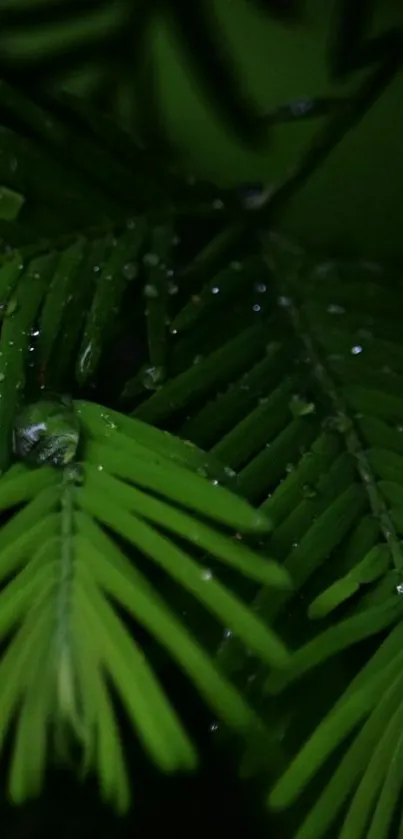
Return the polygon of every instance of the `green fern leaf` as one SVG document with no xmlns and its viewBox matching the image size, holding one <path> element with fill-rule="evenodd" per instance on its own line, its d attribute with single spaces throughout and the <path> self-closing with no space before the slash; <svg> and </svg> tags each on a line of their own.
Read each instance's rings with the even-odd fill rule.
<svg viewBox="0 0 403 839">
<path fill-rule="evenodd" d="M 242 769 L 250 775 L 262 763 L 275 782 L 268 800 L 271 807 L 285 812 L 300 799 L 308 802 L 297 839 L 322 839 L 337 819 L 342 820 L 342 838 L 356 839 L 378 831 L 388 837 L 401 787 L 388 767 L 397 744 L 398 692 L 393 694 L 395 704 L 384 713 L 382 699 L 396 682 L 401 664 L 402 603 L 400 599 L 403 556 L 401 541 L 403 526 L 401 481 L 403 454 L 401 430 L 402 406 L 400 395 L 403 363 L 399 322 L 395 310 L 396 279 L 387 280 L 378 268 L 360 263 L 317 264 L 273 235 L 265 244 L 267 270 L 262 267 L 259 282 L 266 287 L 265 310 L 255 327 L 256 340 L 262 323 L 276 323 L 273 355 L 265 358 L 260 346 L 245 373 L 241 365 L 228 369 L 229 387 L 218 395 L 219 379 L 207 381 L 203 394 L 211 401 L 194 411 L 181 428 L 198 440 L 207 440 L 213 454 L 238 472 L 237 485 L 244 496 L 259 504 L 273 522 L 273 529 L 265 538 L 264 554 L 279 559 L 293 580 L 293 590 L 261 589 L 253 603 L 258 615 L 289 639 L 294 650 L 286 670 L 253 671 L 235 638 L 223 639 L 218 658 L 228 673 L 236 672 L 254 698 L 262 693 L 261 707 L 276 746 L 271 757 L 250 745 Z M 369 653 L 358 673 L 350 668 L 343 675 L 343 658 L 365 640 Z M 209 346 L 207 332 L 202 329 L 205 316 L 202 307 L 197 315 L 192 309 L 192 328 L 202 355 Z M 135 413 L 159 421 L 164 392 L 145 401 Z M 379 761 L 377 749 L 395 712 L 396 720 L 384 761 Z M 366 787 L 365 771 L 373 757 L 378 786 Z M 180 418 L 179 403 L 162 408 L 164 421 Z M 347 806 L 362 782 L 365 793 L 365 819 L 361 795 L 351 811 Z M 204 371 L 196 365 L 190 372 L 196 388 L 203 387 Z M 322 703 L 316 687 L 320 678 L 327 679 L 329 696 Z M 284 746 L 277 746 L 276 726 L 282 731 L 286 715 Z M 304 708 L 312 703 L 315 710 L 306 722 Z M 292 699 L 301 690 L 301 709 Z M 209 307 L 209 320 L 214 323 L 214 308 Z M 252 395 L 242 388 L 251 381 Z M 279 697 L 281 706 L 267 695 Z"/>
<path fill-rule="evenodd" d="M 0 480 L 0 508 L 12 514 L 0 531 L 0 637 L 11 636 L 0 662 L 3 688 L 0 692 L 1 746 L 14 714 L 18 714 L 9 781 L 9 794 L 16 803 L 40 792 L 50 748 L 60 760 L 69 760 L 71 738 L 81 746 L 81 773 L 96 772 L 104 795 L 122 811 L 129 805 L 129 783 L 109 686 L 111 682 L 149 756 L 164 773 L 196 766 L 197 752 L 150 664 L 126 624 L 121 611 L 134 617 L 181 667 L 219 718 L 241 733 L 265 732 L 258 716 L 163 597 L 123 551 L 122 544 L 131 542 L 142 555 L 156 564 L 215 617 L 219 624 L 230 628 L 257 658 L 273 667 L 284 667 L 289 659 L 286 647 L 274 632 L 197 558 L 174 541 L 177 537 L 251 579 L 283 590 L 291 584 L 287 573 L 273 560 L 263 558 L 206 519 L 228 527 L 259 533 L 268 531 L 271 522 L 243 499 L 204 477 L 215 466 L 215 459 L 180 440 L 113 412 L 113 416 L 100 406 L 80 401 L 75 407 L 81 430 L 81 462 L 64 465 L 75 453 L 56 461 L 61 435 L 68 434 L 67 422 L 76 422 L 70 405 L 45 400 L 26 409 L 17 423 L 16 434 L 26 433 L 29 447 L 21 453 L 42 464 L 38 469 L 16 463 Z"/>
</svg>

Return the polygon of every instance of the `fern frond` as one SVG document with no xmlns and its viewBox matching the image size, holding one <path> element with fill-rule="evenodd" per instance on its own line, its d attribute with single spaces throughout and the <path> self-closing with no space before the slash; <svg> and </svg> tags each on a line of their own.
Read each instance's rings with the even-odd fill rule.
<svg viewBox="0 0 403 839">
<path fill-rule="evenodd" d="M 275 744 L 278 730 L 285 726 L 284 745 L 268 754 L 250 747 L 243 771 L 254 772 L 258 763 L 269 768 L 274 787 L 268 802 L 282 811 L 301 799 L 310 812 L 297 832 L 298 839 L 322 839 L 335 820 L 344 818 L 343 838 L 356 839 L 380 829 L 386 837 L 396 808 L 399 783 L 387 766 L 395 751 L 399 714 L 398 691 L 393 694 L 395 705 L 385 711 L 382 699 L 398 678 L 401 661 L 402 604 L 400 599 L 403 556 L 401 534 L 403 525 L 401 479 L 403 461 L 401 379 L 403 354 L 396 295 L 400 293 L 400 280 L 369 264 L 340 262 L 317 263 L 273 234 L 265 243 L 266 265 L 248 275 L 254 282 L 253 293 L 239 297 L 245 320 L 253 316 L 255 324 L 248 327 L 250 354 L 221 356 L 226 370 L 226 390 L 222 393 L 220 374 L 215 372 L 214 332 L 223 317 L 218 293 L 208 298 L 211 281 L 178 314 L 177 376 L 137 408 L 135 414 L 155 422 L 169 422 L 238 472 L 237 487 L 274 521 L 274 528 L 265 539 L 264 553 L 281 561 L 292 577 L 294 589 L 278 591 L 262 588 L 254 602 L 257 613 L 289 640 L 294 649 L 288 669 L 268 674 L 252 668 L 235 638 L 224 638 L 218 658 L 228 673 L 236 673 L 254 699 L 264 692 L 260 703 Z M 228 307 L 226 322 L 228 349 L 241 344 L 234 307 Z M 190 349 L 204 358 L 192 367 L 180 370 L 180 354 L 184 358 Z M 352 651 L 365 640 L 363 666 L 359 673 Z M 371 758 L 378 785 L 368 787 L 365 772 Z M 365 814 L 359 823 L 355 814 L 363 812 L 360 782 L 367 793 Z M 385 759 L 378 760 L 377 748 L 385 731 Z M 358 803 L 348 810 L 348 800 L 357 789 Z M 319 679 L 327 683 L 322 700 L 317 691 Z M 396 726 L 387 734 L 389 722 L 396 711 Z M 259 338 L 264 334 L 271 339 L 267 347 Z M 302 707 L 294 701 L 297 687 Z M 182 409 L 186 406 L 189 416 L 183 421 Z M 198 307 L 198 297 L 209 304 Z"/>
<path fill-rule="evenodd" d="M 387 287 L 383 275 L 371 266 L 345 264 L 307 265 L 304 255 L 283 248 L 273 238 L 267 251 L 275 297 L 290 326 L 284 320 L 284 341 L 299 341 L 305 372 L 294 380 L 292 399 L 285 388 L 267 393 L 275 414 L 264 445 L 264 405 L 259 405 L 211 449 L 234 467 L 245 464 L 237 479 L 245 495 L 259 502 L 266 490 L 274 492 L 260 507 L 274 520 L 274 530 L 267 540 L 267 551 L 282 561 L 293 580 L 294 590 L 274 595 L 262 589 L 254 604 L 265 620 L 284 630 L 287 626 L 284 609 L 296 611 L 297 634 L 288 621 L 288 634 L 295 648 L 285 674 L 274 673 L 258 682 L 266 693 L 288 697 L 287 689 L 302 685 L 301 702 L 310 702 L 320 674 L 329 663 L 340 661 L 338 656 L 365 639 L 373 639 L 368 660 L 355 678 L 336 680 L 322 709 L 323 722 L 312 721 L 301 741 L 291 726 L 286 736 L 289 753 L 268 800 L 274 809 L 284 810 L 304 794 L 312 806 L 295 835 L 300 839 L 322 839 L 336 818 L 344 818 L 340 837 L 389 836 L 401 785 L 389 765 L 392 759 L 399 761 L 400 690 L 402 607 L 400 596 L 403 555 L 401 543 L 401 423 L 400 372 L 403 357 L 399 326 L 394 309 L 397 280 Z M 288 424 L 275 427 L 275 416 L 288 406 Z M 310 409 L 295 417 L 293 396 Z M 221 657 L 227 655 L 234 641 L 224 641 Z M 304 610 L 294 604 L 295 591 L 303 598 Z M 331 616 L 333 623 L 321 631 L 320 622 Z M 316 784 L 317 793 L 314 805 L 309 791 Z M 301 631 L 309 640 L 300 645 Z M 330 757 L 336 762 L 328 775 Z M 254 764 L 250 752 L 247 772 Z M 295 725 L 300 715 L 294 705 Z"/>
<path fill-rule="evenodd" d="M 148 754 L 165 773 L 194 767 L 198 758 L 195 748 L 142 649 L 126 625 L 122 612 L 134 618 L 180 666 L 218 717 L 239 732 L 265 731 L 257 715 L 156 587 L 123 551 L 129 543 L 199 602 L 222 625 L 235 633 L 258 659 L 277 668 L 288 663 L 287 648 L 281 641 L 200 559 L 200 551 L 251 579 L 281 589 L 290 585 L 288 574 L 274 561 L 261 557 L 226 534 L 224 527 L 256 533 L 266 532 L 271 522 L 240 497 L 204 476 L 214 471 L 215 459 L 192 445 L 100 406 L 80 401 L 75 406 L 82 428 L 82 461 L 63 467 L 14 465 L 0 480 L 0 508 L 12 514 L 0 531 L 0 636 L 8 642 L 0 661 L 4 689 L 0 691 L 0 714 L 2 738 L 16 715 L 16 729 L 9 784 L 10 797 L 17 802 L 39 792 L 50 752 L 68 759 L 71 736 L 78 742 L 82 755 L 82 772 L 97 771 L 103 793 L 120 809 L 128 808 L 129 800 L 127 772 L 109 684 L 113 686 Z M 31 751 L 30 726 L 35 726 L 36 752 Z M 51 410 L 51 403 L 43 400 L 43 411 Z M 183 539 L 191 546 L 189 555 L 182 546 Z M 228 482 L 228 469 L 218 466 Z M 58 434 L 49 423 L 46 433 Z"/>
</svg>

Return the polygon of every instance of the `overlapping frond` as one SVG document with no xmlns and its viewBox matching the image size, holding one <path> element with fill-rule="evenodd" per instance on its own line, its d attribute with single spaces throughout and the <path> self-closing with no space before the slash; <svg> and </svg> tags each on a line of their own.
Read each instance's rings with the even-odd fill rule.
<svg viewBox="0 0 403 839">
<path fill-rule="evenodd" d="M 313 620 L 334 616 L 332 625 L 296 651 L 285 681 L 269 678 L 266 688 L 277 693 L 358 642 L 378 634 L 375 652 L 313 733 L 269 796 L 271 805 L 280 809 L 295 800 L 338 747 L 350 740 L 329 781 L 296 834 L 298 838 L 321 837 L 336 818 L 344 817 L 340 837 L 389 836 L 400 794 L 399 751 L 399 725 L 402 709 L 399 689 L 400 651 L 393 642 L 401 635 L 402 606 L 400 598 L 402 570 L 400 464 L 401 455 L 400 424 L 402 413 L 400 382 L 403 355 L 395 302 L 399 298 L 400 279 L 388 279 L 377 266 L 329 265 L 305 268 L 304 300 L 295 296 L 292 265 L 281 265 L 279 275 L 289 289 L 290 319 L 300 335 L 318 387 L 331 410 L 328 426 L 336 428 L 353 471 L 337 490 L 337 496 L 306 533 L 297 535 L 299 544 L 285 563 L 299 589 L 316 570 L 315 593 L 307 604 L 307 617 Z M 309 559 L 305 551 L 313 537 L 316 545 Z M 353 486 L 360 505 L 354 512 Z M 341 503 L 351 493 L 348 508 Z M 333 553 L 338 543 L 342 547 L 338 556 Z M 318 568 L 318 559 L 326 564 Z"/>
<path fill-rule="evenodd" d="M 306 792 L 297 839 L 320 839 L 334 822 L 343 823 L 339 837 L 390 836 L 400 795 L 401 643 L 403 608 L 400 596 L 403 555 L 401 540 L 401 425 L 402 411 L 400 375 L 403 356 L 396 300 L 399 296 L 400 280 L 369 264 L 309 263 L 297 252 L 279 258 L 275 241 L 268 247 L 269 273 L 267 280 L 290 324 L 283 334 L 299 370 L 271 388 L 257 407 L 211 449 L 234 468 L 243 465 L 238 480 L 246 495 L 259 501 L 267 491 L 271 494 L 261 507 L 276 523 L 266 547 L 290 572 L 299 601 L 287 593 L 274 597 L 263 589 L 254 604 L 265 618 L 284 630 L 295 648 L 288 670 L 254 682 L 254 696 L 261 690 L 273 697 L 284 694 L 290 717 L 273 723 L 274 755 L 266 761 L 274 778 L 282 769 L 283 774 L 270 794 L 269 805 L 284 810 Z M 359 674 L 355 659 L 342 659 L 357 643 L 368 642 Z M 231 640 L 224 642 L 222 653 L 231 667 L 239 668 L 239 655 L 231 665 Z M 249 772 L 263 758 L 250 754 L 244 769 Z M 275 733 L 276 724 L 283 731 L 281 749 Z M 272 717 L 279 708 L 274 699 L 268 714 Z M 299 686 L 300 708 L 295 704 L 295 686 Z M 221 400 L 229 399 L 236 390 L 235 384 Z M 261 417 L 259 440 L 254 418 Z"/>
<path fill-rule="evenodd" d="M 124 810 L 130 799 L 122 745 L 109 686 L 110 681 L 146 751 L 163 772 L 193 768 L 197 760 L 196 751 L 144 652 L 121 612 L 143 627 L 182 669 L 218 718 L 242 733 L 264 731 L 258 717 L 179 615 L 147 572 L 135 562 L 138 555 L 149 561 L 200 603 L 220 624 L 235 633 L 255 656 L 276 668 L 285 666 L 288 656 L 284 643 L 219 578 L 219 563 L 261 584 L 283 589 L 290 585 L 289 575 L 274 561 L 263 558 L 234 539 L 230 531 L 265 533 L 270 525 L 268 519 L 218 482 L 229 480 L 228 469 L 192 445 L 92 403 L 78 402 L 75 406 L 83 432 L 81 461 L 64 467 L 15 465 L 0 479 L 0 508 L 10 513 L 0 532 L 0 626 L 4 648 L 0 662 L 1 683 L 0 710 L 2 742 L 16 713 L 17 718 L 9 787 L 12 800 L 20 801 L 39 792 L 48 756 L 54 750 L 62 757 L 72 736 L 81 747 L 83 771 L 96 770 L 104 796 Z M 205 551 L 217 565 L 218 573 L 206 565 Z"/>
<path fill-rule="evenodd" d="M 400 794 L 401 650 L 403 607 L 401 597 L 403 563 L 401 466 L 403 461 L 401 381 L 403 357 L 397 302 L 402 292 L 399 274 L 371 264 L 309 260 L 297 249 L 290 249 L 274 236 L 265 244 L 266 266 L 255 260 L 234 263 L 203 286 L 192 286 L 192 297 L 174 319 L 173 375 L 162 388 L 138 406 L 134 414 L 150 422 L 173 425 L 236 471 L 240 490 L 276 523 L 262 550 L 281 561 L 293 579 L 293 591 L 273 592 L 263 588 L 255 600 L 255 609 L 287 638 L 295 650 L 284 672 L 256 673 L 236 640 L 226 637 L 220 651 L 219 661 L 245 685 L 249 695 L 260 707 L 272 732 L 272 748 L 258 753 L 253 745 L 243 767 L 248 773 L 263 765 L 276 783 L 269 799 L 270 807 L 287 811 L 302 796 L 297 839 L 322 839 L 333 824 L 341 824 L 341 839 L 369 836 L 391 837 Z M 194 354 L 195 364 L 186 368 L 181 360 Z M 232 276 L 236 290 L 236 303 L 228 290 Z"/>
</svg>

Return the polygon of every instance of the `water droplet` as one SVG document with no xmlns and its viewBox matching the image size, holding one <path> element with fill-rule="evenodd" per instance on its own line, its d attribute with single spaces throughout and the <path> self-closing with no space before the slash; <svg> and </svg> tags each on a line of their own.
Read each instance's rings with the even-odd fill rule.
<svg viewBox="0 0 403 839">
<path fill-rule="evenodd" d="M 294 471 L 295 467 L 293 463 L 287 463 L 285 469 L 288 474 L 289 474 Z"/>
<path fill-rule="evenodd" d="M 224 473 L 230 478 L 232 478 L 236 477 L 236 471 L 234 470 L 230 467 L 226 466 L 225 468 L 224 466 Z"/>
<path fill-rule="evenodd" d="M 213 486 L 217 486 L 219 485 L 219 481 L 217 479 L 213 479 L 211 482 L 211 483 Z"/>
<path fill-rule="evenodd" d="M 160 366 L 148 366 L 142 371 L 141 376 L 142 383 L 146 390 L 153 390 L 157 389 L 163 380 L 165 373 L 164 369 Z"/>
<path fill-rule="evenodd" d="M 143 260 L 144 264 L 150 266 L 150 267 L 154 267 L 158 266 L 160 259 L 158 255 L 154 253 L 148 253 L 144 255 Z"/>
<path fill-rule="evenodd" d="M 215 286 L 213 288 L 212 286 L 211 292 L 212 294 L 217 295 L 220 291 L 219 287 Z"/>
<path fill-rule="evenodd" d="M 291 298 L 290 298 L 286 296 L 280 296 L 277 298 L 277 302 L 280 307 L 282 307 L 286 308 L 291 306 L 292 302 Z"/>
<path fill-rule="evenodd" d="M 233 634 L 232 630 L 228 628 L 225 628 L 223 635 L 224 639 L 226 639 L 230 638 Z"/>
<path fill-rule="evenodd" d="M 212 571 L 208 568 L 204 568 L 201 573 L 201 576 L 202 580 L 207 581 L 208 581 L 212 580 L 213 576 Z"/>
<path fill-rule="evenodd" d="M 297 418 L 309 415 L 315 412 L 315 404 L 306 400 L 302 398 L 295 394 L 289 402 L 289 407 L 294 417 Z"/>
<path fill-rule="evenodd" d="M 342 434 L 348 432 L 351 428 L 352 424 L 350 418 L 342 413 L 339 413 L 333 417 L 329 421 L 329 425 L 337 431 Z"/>
<path fill-rule="evenodd" d="M 360 354 L 363 351 L 363 347 L 360 345 L 354 345 L 351 349 L 351 354 L 356 355 Z"/>
<path fill-rule="evenodd" d="M 345 313 L 345 310 L 343 306 L 336 304 L 330 304 L 327 308 L 328 313 L 333 314 L 340 315 Z"/>
<path fill-rule="evenodd" d="M 258 183 L 254 184 L 250 184 L 243 187 L 239 190 L 240 199 L 243 205 L 246 210 L 254 210 L 258 209 L 264 205 L 273 193 L 275 189 L 275 184 L 267 184 Z"/>
<path fill-rule="evenodd" d="M 177 294 L 179 290 L 178 285 L 173 282 L 169 282 L 168 285 L 168 294 L 172 296 L 176 295 Z"/>
<path fill-rule="evenodd" d="M 3 382 L 5 379 L 5 375 L 4 373 L 0 373 L 0 382 Z"/>
<path fill-rule="evenodd" d="M 214 720 L 209 726 L 209 730 L 213 733 L 218 731 L 219 729 L 219 725 L 218 721 Z"/>
<path fill-rule="evenodd" d="M 95 265 L 93 268 L 93 270 L 96 274 L 97 273 L 100 271 L 100 267 L 99 265 Z"/>
<path fill-rule="evenodd" d="M 146 284 L 144 288 L 144 296 L 148 298 L 158 298 L 159 294 L 159 292 L 156 286 L 152 284 Z"/>
<path fill-rule="evenodd" d="M 104 468 L 102 464 L 100 464 L 97 466 L 97 470 L 99 471 L 103 471 Z"/>
<path fill-rule="evenodd" d="M 286 105 L 293 117 L 300 117 L 304 116 L 310 112 L 314 108 L 315 104 L 315 100 L 310 97 L 305 96 L 298 99 L 292 100 Z"/>
<path fill-rule="evenodd" d="M 254 304 L 253 307 L 252 306 L 254 312 L 260 312 L 261 310 L 261 306 L 258 304 Z"/>
<path fill-rule="evenodd" d="M 396 591 L 398 595 L 403 595 L 403 584 L 401 583 L 396 586 Z"/>
<path fill-rule="evenodd" d="M 6 316 L 9 316 L 15 313 L 18 307 L 18 302 L 16 298 L 14 297 L 15 298 L 11 298 L 7 306 L 6 311 Z"/>
<path fill-rule="evenodd" d="M 123 275 L 126 279 L 130 281 L 136 278 L 138 272 L 138 268 L 135 262 L 127 262 L 123 267 L 122 271 Z"/>
<path fill-rule="evenodd" d="M 84 350 L 79 360 L 79 366 L 80 372 L 85 373 L 87 369 L 91 359 L 92 347 L 92 342 L 90 342 Z"/>
<path fill-rule="evenodd" d="M 317 265 L 314 271 L 315 275 L 321 277 L 325 277 L 334 272 L 337 268 L 337 263 L 334 261 L 325 262 Z"/>
<path fill-rule="evenodd" d="M 267 287 L 266 284 L 262 283 L 258 283 L 256 284 L 255 284 L 254 288 L 257 293 L 264 293 L 267 291 Z"/>
<path fill-rule="evenodd" d="M 108 414 L 101 414 L 102 419 L 107 427 L 112 430 L 116 430 L 118 426 L 117 425 L 110 417 Z"/>
</svg>

